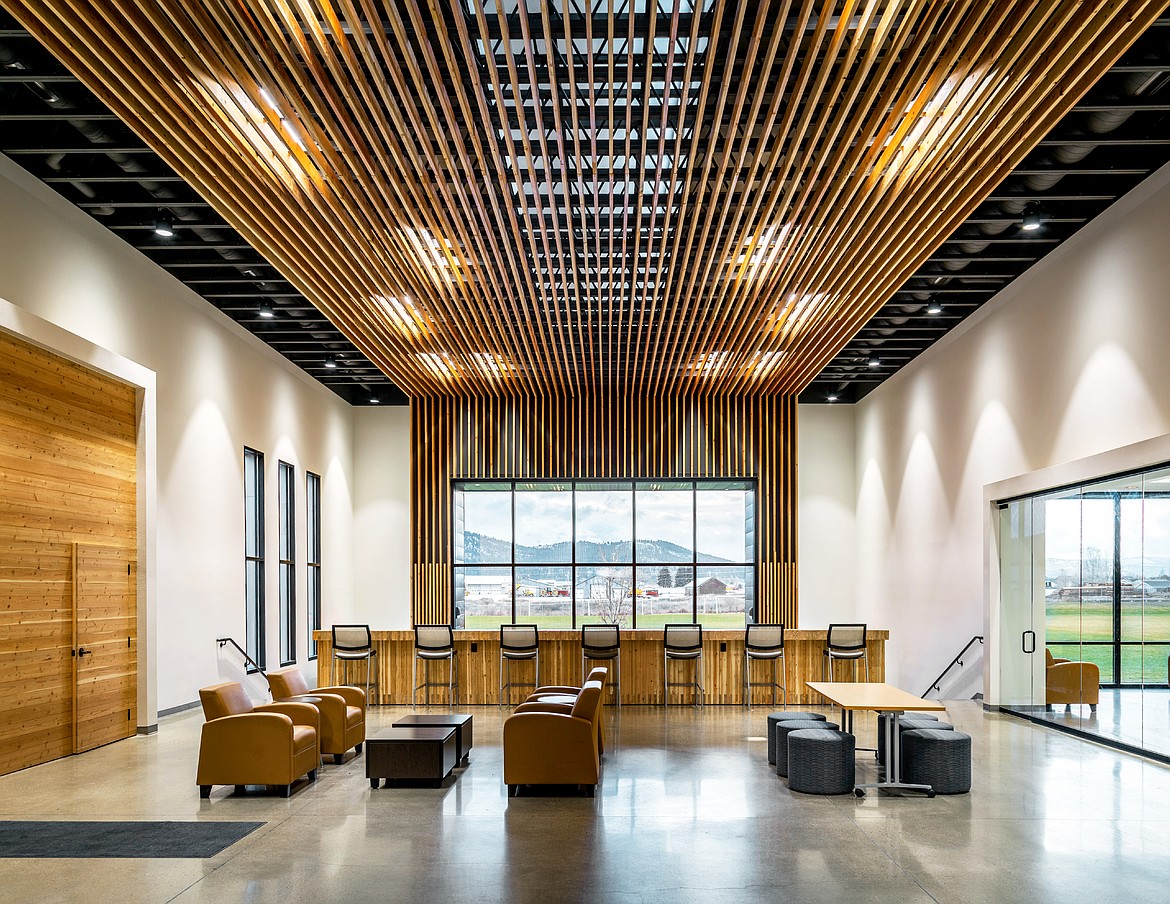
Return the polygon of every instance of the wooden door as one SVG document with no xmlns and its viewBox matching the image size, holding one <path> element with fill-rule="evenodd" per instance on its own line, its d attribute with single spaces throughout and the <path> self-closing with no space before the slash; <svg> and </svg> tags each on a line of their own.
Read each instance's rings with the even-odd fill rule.
<svg viewBox="0 0 1170 904">
<path fill-rule="evenodd" d="M 74 747 L 73 714 L 74 682 L 73 653 L 73 556 L 72 543 L 38 543 L 9 540 L 0 542 L 0 775 L 70 754 Z"/>
<path fill-rule="evenodd" d="M 137 659 L 136 639 L 137 619 L 135 565 L 132 551 L 127 548 L 74 543 L 74 579 L 73 583 L 75 636 L 74 749 L 76 753 L 132 736 L 136 731 Z"/>
</svg>

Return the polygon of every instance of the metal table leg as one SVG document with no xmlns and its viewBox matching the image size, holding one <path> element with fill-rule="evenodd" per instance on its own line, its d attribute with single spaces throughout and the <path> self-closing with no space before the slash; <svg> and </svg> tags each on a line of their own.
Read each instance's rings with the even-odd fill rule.
<svg viewBox="0 0 1170 904">
<path fill-rule="evenodd" d="M 899 724 L 902 711 L 886 711 L 886 742 L 887 762 L 882 781 L 855 785 L 854 793 L 858 797 L 864 797 L 866 788 L 875 788 L 881 790 L 905 790 L 924 791 L 930 799 L 936 795 L 930 784 L 905 783 L 901 781 L 901 749 Z"/>
</svg>

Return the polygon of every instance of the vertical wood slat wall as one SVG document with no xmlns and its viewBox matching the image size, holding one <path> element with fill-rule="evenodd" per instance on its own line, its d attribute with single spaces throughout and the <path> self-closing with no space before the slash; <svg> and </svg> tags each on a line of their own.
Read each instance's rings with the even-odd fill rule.
<svg viewBox="0 0 1170 904">
<path fill-rule="evenodd" d="M 795 395 L 728 395 L 649 397 L 601 393 L 575 397 L 513 395 L 424 397 L 412 401 L 412 616 L 415 623 L 450 623 L 452 607 L 452 481 L 463 479 L 647 478 L 755 478 L 757 482 L 757 620 L 797 625 L 796 546 L 796 475 L 797 409 Z"/>
<path fill-rule="evenodd" d="M 136 394 L 134 389 L 0 331 L 0 684 L 16 690 L 0 695 L 0 773 L 63 756 L 73 751 L 74 660 L 74 551 L 80 543 L 120 547 L 120 563 L 132 560 L 136 546 Z M 137 630 L 135 618 L 120 618 L 117 627 L 133 638 Z M 132 580 L 128 585 L 128 605 L 135 606 Z M 129 662 L 125 671 L 136 670 L 136 662 Z M 118 680 L 137 684 L 132 675 Z M 121 717 L 133 732 L 134 721 Z"/>
</svg>

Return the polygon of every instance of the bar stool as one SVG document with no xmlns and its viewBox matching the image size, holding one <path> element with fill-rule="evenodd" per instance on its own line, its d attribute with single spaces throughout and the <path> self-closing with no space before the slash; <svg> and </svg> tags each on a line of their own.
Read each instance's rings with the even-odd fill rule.
<svg viewBox="0 0 1170 904">
<path fill-rule="evenodd" d="M 420 661 L 424 664 L 424 675 L 423 682 L 412 687 L 412 708 L 416 706 L 417 689 L 424 688 L 424 703 L 429 706 L 429 691 L 431 687 L 447 687 L 449 704 L 453 705 L 457 702 L 458 682 L 458 671 L 457 658 L 453 638 L 453 631 L 451 625 L 416 625 L 414 629 L 415 637 L 414 680 L 417 680 L 418 665 Z M 448 680 L 446 684 L 429 681 L 429 666 L 431 661 L 448 660 Z"/>
<path fill-rule="evenodd" d="M 500 625 L 499 694 L 499 706 L 503 706 L 505 692 L 513 686 L 531 687 L 535 690 L 540 684 L 538 625 Z M 533 683 L 512 683 L 511 678 L 511 666 L 514 661 L 531 661 L 535 663 L 535 678 Z M 504 681 L 505 662 L 508 670 L 508 683 Z"/>
<path fill-rule="evenodd" d="M 366 662 L 366 700 L 370 703 L 371 671 L 373 680 L 373 688 L 378 689 L 378 676 L 373 667 L 377 652 L 372 643 L 372 637 L 369 625 L 345 624 L 331 626 L 332 644 L 331 681 L 336 684 L 337 663 L 342 662 L 343 684 L 348 684 L 349 672 L 349 663 L 359 661 Z"/>
<path fill-rule="evenodd" d="M 752 624 L 747 626 L 745 634 L 743 666 L 743 705 L 751 707 L 751 689 L 755 687 L 771 687 L 772 697 L 772 706 L 776 705 L 776 688 L 780 687 L 783 692 L 783 704 L 786 708 L 786 682 L 779 685 L 776 681 L 777 661 L 781 667 L 781 678 L 785 677 L 784 664 L 784 624 Z M 750 682 L 750 667 L 753 660 L 771 661 L 771 683 Z"/>
<path fill-rule="evenodd" d="M 826 642 L 822 660 L 822 680 L 831 681 L 833 676 L 833 665 L 836 660 L 847 660 L 853 662 L 853 680 L 857 681 L 857 672 L 856 665 L 859 660 L 864 661 L 865 681 L 868 682 L 868 662 L 866 640 L 867 625 L 863 623 L 852 623 L 848 624 L 830 624 L 827 631 Z"/>
<path fill-rule="evenodd" d="M 615 661 L 615 674 L 613 682 L 616 706 L 621 706 L 620 679 L 620 630 L 618 625 L 602 624 L 582 625 L 581 641 L 582 655 L 582 682 L 584 684 L 588 661 L 595 660 Z"/>
<path fill-rule="evenodd" d="M 697 692 L 697 705 L 703 706 L 702 625 L 695 623 L 688 624 L 666 624 L 664 628 L 663 704 L 668 704 L 670 686 L 693 687 Z M 694 661 L 696 665 L 697 681 L 672 683 L 668 681 L 668 665 L 671 660 Z"/>
</svg>

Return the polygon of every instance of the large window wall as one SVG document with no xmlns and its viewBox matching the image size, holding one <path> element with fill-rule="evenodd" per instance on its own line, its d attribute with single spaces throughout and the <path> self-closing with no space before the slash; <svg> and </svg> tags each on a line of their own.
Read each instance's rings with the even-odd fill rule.
<svg viewBox="0 0 1170 904">
<path fill-rule="evenodd" d="M 1170 468 L 1160 467 L 1140 473 L 1123 475 L 1005 503 L 1000 507 L 1001 593 L 1001 674 L 1005 702 L 1011 707 L 1122 743 L 1170 754 L 1168 663 L 1170 656 Z M 1084 703 L 1067 707 L 1052 689 L 1068 682 L 1046 664 L 1045 649 L 1054 659 L 1097 665 L 1100 689 L 1097 713 Z M 1078 671 L 1080 687 L 1072 689 L 1080 700 L 1092 698 L 1091 681 Z"/>
<path fill-rule="evenodd" d="M 697 621 L 709 627 L 742 627 L 755 601 L 755 486 L 749 480 L 676 480 L 582 481 L 468 481 L 456 483 L 454 497 L 455 627 L 486 630 L 504 623 L 534 623 L 543 627 L 567 629 L 590 623 L 615 623 L 628 628 L 657 628 L 668 622 Z"/>
</svg>

